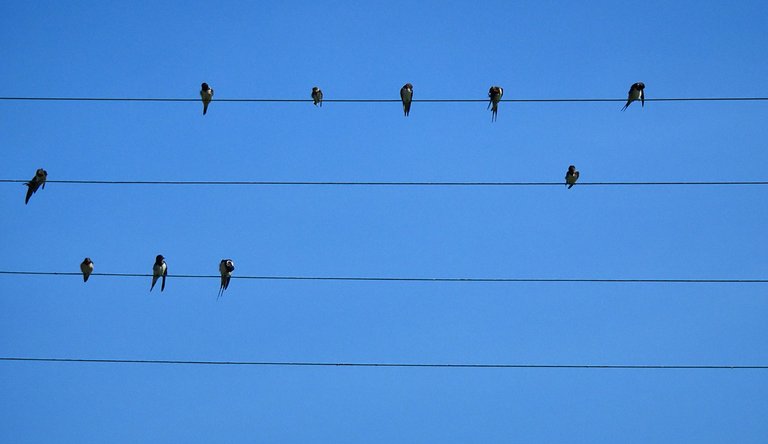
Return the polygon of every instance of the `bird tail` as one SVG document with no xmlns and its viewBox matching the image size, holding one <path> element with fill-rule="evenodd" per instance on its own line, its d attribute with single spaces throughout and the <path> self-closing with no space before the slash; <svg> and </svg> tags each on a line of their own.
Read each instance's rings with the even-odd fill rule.
<svg viewBox="0 0 768 444">
<path fill-rule="evenodd" d="M 630 105 L 631 101 L 628 101 L 623 107 L 621 110 L 621 111 L 625 111 L 629 105 Z"/>
<path fill-rule="evenodd" d="M 88 282 L 87 281 L 89 277 L 89 275 L 85 274 L 84 273 L 83 278 L 84 282 Z"/>
<path fill-rule="evenodd" d="M 161 292 L 165 290 L 164 289 L 166 281 L 166 277 L 165 273 L 162 277 L 161 288 Z"/>
<path fill-rule="evenodd" d="M 574 184 L 568 184 L 568 187 L 566 188 L 571 189 L 572 188 Z"/>
<path fill-rule="evenodd" d="M 207 102 L 205 103 L 204 104 L 203 115 L 206 115 L 208 106 L 209 106 L 209 103 Z"/>
</svg>

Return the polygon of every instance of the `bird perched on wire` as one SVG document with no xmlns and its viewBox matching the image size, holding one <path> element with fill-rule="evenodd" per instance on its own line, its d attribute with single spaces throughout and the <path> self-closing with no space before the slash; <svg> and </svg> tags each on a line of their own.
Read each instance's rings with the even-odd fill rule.
<svg viewBox="0 0 768 444">
<path fill-rule="evenodd" d="M 629 105 L 634 101 L 639 100 L 641 101 L 641 107 L 644 107 L 644 91 L 645 85 L 641 81 L 636 83 L 632 84 L 630 89 L 628 93 L 628 98 L 626 103 L 622 109 L 622 111 L 626 110 Z"/>
<path fill-rule="evenodd" d="M 83 279 L 86 283 L 90 275 L 94 270 L 94 264 L 92 260 L 90 258 L 86 257 L 82 263 L 80 264 L 80 268 L 83 275 Z"/>
<path fill-rule="evenodd" d="M 150 293 L 151 292 L 159 278 L 162 277 L 161 292 L 163 291 L 166 282 L 167 272 L 167 265 L 165 259 L 163 255 L 157 255 L 155 263 L 153 266 L 153 271 L 152 284 L 150 289 Z"/>
<path fill-rule="evenodd" d="M 400 94 L 403 106 L 405 117 L 409 116 L 410 109 L 413 96 L 413 84 L 407 83 L 400 89 Z"/>
<path fill-rule="evenodd" d="M 201 89 L 200 94 L 203 104 L 203 116 L 207 113 L 208 106 L 212 100 L 214 94 L 214 90 L 206 83 L 204 81 L 201 85 Z"/>
<path fill-rule="evenodd" d="M 311 98 L 312 97 L 314 105 L 322 107 L 323 96 L 323 92 L 320 88 L 316 86 L 312 88 Z"/>
<path fill-rule="evenodd" d="M 566 173 L 565 178 L 566 184 L 568 189 L 572 188 L 578 179 L 580 174 L 576 169 L 574 165 L 570 165 Z"/>
<path fill-rule="evenodd" d="M 39 167 L 36 171 L 35 176 L 29 181 L 24 184 L 28 187 L 25 200 L 25 204 L 27 204 L 34 193 L 42 186 L 42 189 L 44 189 L 47 178 L 47 171 Z"/>
<path fill-rule="evenodd" d="M 498 108 L 498 104 L 503 96 L 503 88 L 498 86 L 492 86 L 489 90 L 488 96 L 490 97 L 488 108 L 492 108 L 492 121 L 496 121 L 497 117 Z"/>
<path fill-rule="evenodd" d="M 219 270 L 221 275 L 221 283 L 219 293 L 217 299 L 222 296 L 223 292 L 227 289 L 231 279 L 232 273 L 235 269 L 234 264 L 232 259 L 222 259 L 219 266 Z"/>
</svg>

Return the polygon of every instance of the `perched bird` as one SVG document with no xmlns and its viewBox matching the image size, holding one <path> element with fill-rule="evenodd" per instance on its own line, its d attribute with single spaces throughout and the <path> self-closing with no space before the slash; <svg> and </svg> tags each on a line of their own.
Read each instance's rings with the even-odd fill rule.
<svg viewBox="0 0 768 444">
<path fill-rule="evenodd" d="M 25 204 L 27 204 L 31 197 L 41 186 L 44 190 L 47 177 L 47 171 L 41 168 L 38 168 L 35 175 L 29 182 L 24 183 L 28 188 L 26 195 Z"/>
<path fill-rule="evenodd" d="M 83 279 L 86 283 L 90 275 L 94 270 L 94 264 L 90 258 L 86 257 L 82 263 L 80 265 L 81 272 L 83 273 Z"/>
<path fill-rule="evenodd" d="M 565 177 L 566 184 L 568 189 L 569 189 L 575 184 L 579 177 L 580 173 L 576 169 L 574 165 L 570 165 L 566 174 Z"/>
<path fill-rule="evenodd" d="M 165 285 L 167 274 L 167 265 L 165 261 L 164 256 L 157 254 L 155 263 L 153 266 L 153 271 L 152 284 L 150 290 L 151 292 L 154 287 L 157 281 L 162 275 L 161 291 L 163 291 Z"/>
<path fill-rule="evenodd" d="M 231 279 L 232 273 L 235 268 L 232 259 L 222 259 L 220 263 L 219 268 L 221 275 L 221 281 L 220 290 L 217 299 L 222 296 L 223 292 L 227 289 Z"/>
<path fill-rule="evenodd" d="M 497 120 L 498 104 L 501 99 L 503 95 L 503 88 L 498 86 L 492 86 L 489 90 L 488 95 L 490 99 L 488 107 L 491 108 L 492 106 L 492 121 Z"/>
<path fill-rule="evenodd" d="M 204 116 L 207 112 L 208 107 L 214 95 L 214 91 L 207 83 L 203 82 L 201 88 L 200 95 L 204 106 L 203 111 Z"/>
<path fill-rule="evenodd" d="M 322 107 L 323 94 L 322 90 L 318 87 L 313 87 L 312 90 L 311 96 L 313 100 L 314 105 Z"/>
<path fill-rule="evenodd" d="M 410 111 L 413 94 L 413 85 L 407 82 L 400 90 L 401 99 L 403 104 L 404 114 L 406 116 L 408 116 Z"/>
<path fill-rule="evenodd" d="M 622 111 L 626 110 L 629 105 L 634 101 L 639 100 L 641 101 L 641 107 L 644 107 L 644 91 L 645 85 L 641 82 L 637 82 L 632 85 L 628 93 L 628 98 L 626 103 L 622 109 Z"/>
</svg>

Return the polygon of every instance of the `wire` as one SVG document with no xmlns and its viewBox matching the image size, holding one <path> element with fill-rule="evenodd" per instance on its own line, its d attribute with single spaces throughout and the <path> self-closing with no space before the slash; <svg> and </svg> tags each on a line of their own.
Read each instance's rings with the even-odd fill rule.
<svg viewBox="0 0 768 444">
<path fill-rule="evenodd" d="M 97 101 L 120 102 L 200 102 L 200 98 L 159 98 L 83 97 L 0 97 L 4 101 Z M 626 102 L 626 98 L 615 99 L 607 98 L 553 98 L 549 99 L 502 99 L 501 102 L 524 103 L 558 103 L 567 102 L 571 103 L 596 102 Z M 646 98 L 645 101 L 654 102 L 706 101 L 767 101 L 768 97 L 694 97 L 692 98 Z M 302 102 L 313 103 L 312 99 L 251 98 L 216 98 L 214 102 L 250 102 L 295 103 Z M 324 99 L 323 103 L 400 103 L 401 99 Z M 466 103 L 479 102 L 486 103 L 489 99 L 415 99 L 411 102 L 436 103 Z"/>
<path fill-rule="evenodd" d="M 95 184 L 102 185 L 178 185 L 215 186 L 219 185 L 256 186 L 405 186 L 409 187 L 424 186 L 430 187 L 445 186 L 465 187 L 474 186 L 554 186 L 563 187 L 566 182 L 502 182 L 480 181 L 446 181 L 442 182 L 420 181 L 190 181 L 139 181 L 117 180 L 47 180 L 46 183 L 89 185 Z M 658 181 L 648 182 L 626 181 L 617 181 L 615 182 L 579 182 L 575 186 L 731 186 L 735 185 L 744 186 L 768 185 L 768 181 Z M 25 183 L 30 180 L 18 179 L 0 179 L 0 183 Z"/>
<path fill-rule="evenodd" d="M 384 282 L 444 282 L 527 283 L 710 283 L 721 284 L 768 283 L 768 279 L 688 279 L 674 278 L 670 279 L 656 278 L 645 279 L 639 278 L 534 278 L 477 278 L 455 277 L 356 277 L 334 276 L 251 276 L 245 275 L 236 276 L 232 275 L 232 279 L 261 280 L 329 281 L 361 281 Z M 14 271 L 0 270 L 0 275 L 27 275 L 50 276 L 82 276 L 81 272 L 54 272 Z M 122 277 L 152 277 L 152 274 L 130 273 L 93 273 L 89 276 Z M 213 278 L 220 279 L 220 275 L 168 274 L 167 278 L 200 279 L 209 279 Z"/>
<path fill-rule="evenodd" d="M 682 365 L 632 364 L 468 364 L 440 363 L 392 363 L 346 362 L 335 363 L 325 362 L 266 361 L 228 361 L 172 360 L 107 359 L 55 358 L 0 357 L 0 361 L 63 363 L 137 364 L 186 365 L 226 366 L 275 366 L 286 367 L 290 366 L 299 367 L 377 367 L 400 368 L 454 368 L 477 369 L 634 369 L 643 370 L 654 369 L 679 370 L 683 369 L 696 370 L 715 369 L 719 370 L 724 369 L 738 370 L 752 369 L 767 370 L 768 365 Z"/>
</svg>

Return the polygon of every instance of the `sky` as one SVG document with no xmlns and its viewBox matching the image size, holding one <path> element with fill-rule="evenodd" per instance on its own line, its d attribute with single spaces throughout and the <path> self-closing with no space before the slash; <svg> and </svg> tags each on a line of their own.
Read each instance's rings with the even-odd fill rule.
<svg viewBox="0 0 768 444">
<path fill-rule="evenodd" d="M 484 102 L 414 103 L 407 119 L 399 103 L 267 103 L 215 101 L 238 98 L 308 99 L 312 86 L 322 87 L 326 99 L 398 99 L 401 85 L 412 82 L 415 99 L 485 99 L 491 84 L 504 87 L 504 99 L 567 98 L 625 98 L 631 83 L 643 81 L 647 98 L 764 97 L 767 2 L 400 2 L 151 2 L 39 2 L 7 2 L 0 20 L 2 97 L 142 97 L 198 99 L 201 81 L 216 91 L 206 117 L 199 102 L 49 102 L 0 100 L 0 179 L 31 179 L 37 168 L 46 168 L 49 180 L 341 181 L 561 181 L 570 163 L 580 169 L 582 182 L 639 181 L 766 181 L 766 102 L 645 102 L 620 111 L 622 103 L 501 103 L 495 124 Z M 768 365 L 766 284 L 668 284 L 289 281 L 235 279 L 218 301 L 218 279 L 174 279 L 173 274 L 216 275 L 221 258 L 233 258 L 236 276 L 765 279 L 768 266 L 764 186 L 391 187 L 86 185 L 50 183 L 24 206 L 24 185 L 0 182 L 0 271 L 76 272 L 87 255 L 100 273 L 150 273 L 156 254 L 165 255 L 170 275 L 164 292 L 150 291 L 150 277 L 68 276 L 0 275 L 0 357 L 105 359 L 494 364 Z M 0 362 L 0 442 L 78 442 L 764 442 L 768 433 L 768 372 L 764 370 L 511 369 L 207 366 L 74 363 Z"/>
</svg>

